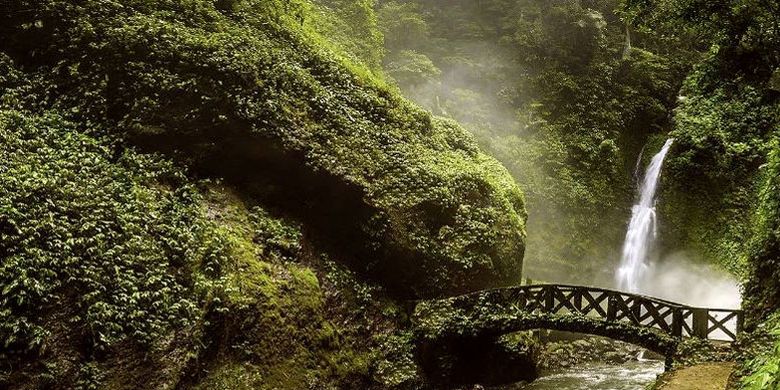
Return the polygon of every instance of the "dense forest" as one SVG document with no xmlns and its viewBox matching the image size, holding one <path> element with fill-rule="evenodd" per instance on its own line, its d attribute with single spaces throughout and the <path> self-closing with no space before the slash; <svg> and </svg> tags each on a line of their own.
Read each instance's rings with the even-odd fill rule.
<svg viewBox="0 0 780 390">
<path fill-rule="evenodd" d="M 535 331 L 499 335 L 467 334 L 475 325 L 449 297 L 536 281 L 616 288 L 613 279 L 644 166 L 672 138 L 653 211 L 658 220 L 652 257 L 663 266 L 684 262 L 739 282 L 745 326 L 728 350 L 692 338 L 666 359 L 676 370 L 711 362 L 730 363 L 728 389 L 780 389 L 780 0 L 12 0 L 0 4 L 0 389 L 469 389 L 534 379 L 550 363 L 547 342 Z M 461 332 L 438 345 L 425 338 L 443 330 L 441 316 L 424 317 L 430 307 L 449 310 Z M 481 302 L 480 318 L 500 318 L 491 302 Z M 469 358 L 490 363 L 468 365 Z"/>
</svg>

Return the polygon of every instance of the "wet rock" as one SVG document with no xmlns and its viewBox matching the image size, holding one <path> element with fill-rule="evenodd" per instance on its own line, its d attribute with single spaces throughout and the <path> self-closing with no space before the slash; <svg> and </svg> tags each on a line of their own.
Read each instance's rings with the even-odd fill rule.
<svg viewBox="0 0 780 390">
<path fill-rule="evenodd" d="M 645 359 L 651 359 L 658 356 L 647 351 L 640 347 L 625 343 L 604 338 L 587 336 L 583 338 L 572 340 L 570 335 L 560 341 L 548 342 L 542 349 L 539 359 L 539 365 L 541 369 L 546 370 L 571 367 L 575 365 L 590 362 L 603 362 L 615 364 L 622 364 L 637 359 L 641 353 Z"/>
</svg>

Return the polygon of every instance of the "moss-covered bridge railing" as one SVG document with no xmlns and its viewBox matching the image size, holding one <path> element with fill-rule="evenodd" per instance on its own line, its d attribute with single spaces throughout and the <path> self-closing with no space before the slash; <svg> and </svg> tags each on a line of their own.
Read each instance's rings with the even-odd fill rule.
<svg viewBox="0 0 780 390">
<path fill-rule="evenodd" d="M 741 310 L 716 309 L 693 307 L 651 297 L 592 287 L 548 284 L 513 287 L 482 291 L 442 300 L 421 302 L 417 305 L 413 318 L 422 337 L 429 340 L 471 337 L 495 336 L 530 329 L 549 329 L 594 334 L 632 343 L 666 355 L 672 354 L 680 340 L 687 337 L 734 342 L 742 329 L 743 319 Z"/>
</svg>

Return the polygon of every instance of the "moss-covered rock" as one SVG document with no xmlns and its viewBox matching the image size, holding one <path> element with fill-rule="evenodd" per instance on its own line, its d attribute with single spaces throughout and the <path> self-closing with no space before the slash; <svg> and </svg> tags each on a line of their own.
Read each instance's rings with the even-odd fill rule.
<svg viewBox="0 0 780 390">
<path fill-rule="evenodd" d="M 693 249 L 710 261 L 717 262 L 736 274 L 742 273 L 747 245 L 753 233 L 751 216 L 758 205 L 757 197 L 761 184 L 760 167 L 767 162 L 773 139 L 780 128 L 780 96 L 771 86 L 774 73 L 780 63 L 777 47 L 778 31 L 767 27 L 775 22 L 770 9 L 777 5 L 768 3 L 753 7 L 728 7 L 703 10 L 692 3 L 661 2 L 647 9 L 648 13 L 639 18 L 655 19 L 656 27 L 678 29 L 681 25 L 688 26 L 705 38 L 708 50 L 698 57 L 682 86 L 673 118 L 674 126 L 669 135 L 677 139 L 665 165 L 665 180 L 659 202 L 664 240 L 669 247 Z"/>
<path fill-rule="evenodd" d="M 5 19 L 0 49 L 25 66 L 30 79 L 41 79 L 33 97 L 49 96 L 42 103 L 66 108 L 77 121 L 111 124 L 111 134 L 120 134 L 141 146 L 179 154 L 202 171 L 231 180 L 273 205 L 289 211 L 324 236 L 327 242 L 357 268 L 407 296 L 431 296 L 519 282 L 524 246 L 524 198 L 503 167 L 480 151 L 470 136 L 455 123 L 438 119 L 407 102 L 373 78 L 356 76 L 344 61 L 335 60 L 308 29 L 299 27 L 294 14 L 302 11 L 276 2 L 238 1 L 227 12 L 208 1 L 127 2 L 85 1 L 77 4 L 54 0 L 18 3 L 10 13 L 16 17 Z M 28 106 L 39 104 L 31 97 L 20 97 Z"/>
<path fill-rule="evenodd" d="M 383 299 L 388 288 L 396 296 L 432 296 L 513 283 L 520 279 L 525 233 L 524 196 L 497 162 L 482 153 L 468 134 L 454 122 L 433 117 L 400 97 L 371 70 L 350 61 L 354 57 L 375 68 L 377 53 L 352 42 L 330 42 L 315 30 L 339 25 L 325 8 L 334 1 L 273 0 L 67 1 L 20 1 L 0 6 L 0 266 L 0 364 L 0 388 L 130 388 L 365 388 L 375 385 L 403 388 L 423 383 L 407 333 L 397 328 L 406 319 L 401 309 Z M 360 29 L 372 31 L 369 2 L 355 3 L 353 20 L 367 22 Z"/>
<path fill-rule="evenodd" d="M 762 168 L 763 180 L 760 192 L 759 205 L 753 219 L 753 236 L 749 245 L 748 260 L 748 276 L 744 291 L 746 306 L 749 310 L 749 319 L 753 326 L 765 319 L 774 312 L 780 311 L 780 137 L 773 142 L 768 164 Z"/>
<path fill-rule="evenodd" d="M 669 136 L 675 137 L 675 144 L 667 162 L 659 207 L 666 222 L 663 227 L 666 246 L 693 249 L 710 261 L 719 263 L 734 273 L 739 273 L 745 264 L 739 261 L 747 249 L 746 244 L 752 234 L 750 218 L 751 212 L 757 205 L 755 199 L 760 178 L 758 174 L 759 167 L 766 161 L 772 135 L 778 126 L 777 104 L 764 91 L 748 85 L 739 85 L 728 82 L 708 86 L 702 79 L 710 76 L 715 58 L 710 58 L 708 63 L 703 64 L 690 77 L 681 93 L 685 96 L 676 112 L 676 126 Z"/>
<path fill-rule="evenodd" d="M 224 187 L 189 181 L 182 171 L 160 156 L 144 155 L 129 150 L 117 157 L 96 139 L 73 130 L 74 124 L 53 113 L 37 116 L 13 110 L 0 110 L 0 250 L 2 254 L 0 285 L 0 341 L 4 346 L 0 355 L 0 388 L 29 389 L 46 387 L 131 389 L 136 388 L 170 388 L 184 383 L 205 388 L 301 388 L 313 384 L 360 388 L 370 380 L 369 368 L 374 359 L 371 343 L 352 340 L 359 321 L 335 324 L 316 272 L 302 263 L 302 236 L 298 227 L 257 208 L 248 209 L 240 198 Z"/>
<path fill-rule="evenodd" d="M 199 193 L 179 169 L 158 156 L 142 155 L 129 150 L 117 154 L 94 138 L 74 131 L 75 125 L 53 111 L 35 115 L 11 109 L 0 109 L 0 271 L 0 339 L 2 343 L 0 387 L 43 387 L 55 383 L 68 388 L 77 383 L 107 382 L 130 383 L 143 377 L 152 387 L 174 383 L 199 347 L 195 340 L 200 337 L 205 314 L 216 306 L 208 292 L 221 287 L 218 268 L 231 251 L 224 237 L 201 213 Z"/>
</svg>

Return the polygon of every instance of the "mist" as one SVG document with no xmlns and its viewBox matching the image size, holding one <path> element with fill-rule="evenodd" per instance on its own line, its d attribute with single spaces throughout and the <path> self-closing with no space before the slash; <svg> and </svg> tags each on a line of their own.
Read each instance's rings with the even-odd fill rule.
<svg viewBox="0 0 780 390">
<path fill-rule="evenodd" d="M 631 209 L 633 187 L 631 177 L 641 166 L 635 157 L 649 141 L 642 135 L 660 124 L 646 122 L 647 115 L 638 115 L 636 129 L 626 128 L 634 111 L 622 112 L 623 107 L 597 102 L 595 107 L 576 108 L 577 95 L 556 92 L 559 86 L 545 84 L 544 74 L 566 74 L 569 80 L 564 89 L 591 85 L 592 80 L 585 71 L 599 49 L 606 58 L 626 58 L 622 49 L 618 55 L 598 48 L 597 42 L 612 42 L 614 47 L 623 47 L 623 27 L 607 7 L 597 12 L 576 7 L 551 9 L 545 1 L 517 4 L 514 16 L 498 23 L 506 12 L 475 8 L 470 2 L 457 2 L 444 8 L 441 1 L 380 1 L 379 22 L 384 32 L 387 49 L 384 65 L 387 76 L 396 83 L 405 96 L 437 115 L 455 119 L 471 133 L 484 150 L 503 163 L 524 191 L 528 216 L 523 276 L 538 282 L 580 284 L 615 288 L 614 279 Z M 716 267 L 702 265 L 688 256 L 678 253 L 655 263 L 644 277 L 644 293 L 690 304 L 739 305 L 739 286 L 735 279 Z M 631 142 L 619 145 L 599 134 L 613 116 L 625 116 L 613 130 L 637 133 Z M 620 91 L 624 82 L 609 77 L 596 83 L 611 92 Z M 486 29 L 464 22 L 481 18 L 497 25 L 495 29 Z M 587 87 L 581 96 L 591 96 L 602 89 Z M 602 111 L 611 113 L 606 116 L 588 114 Z M 614 65 L 621 70 L 624 62 Z"/>
<path fill-rule="evenodd" d="M 695 260 L 685 252 L 676 252 L 655 263 L 651 263 L 647 268 L 640 282 L 640 287 L 645 294 L 697 307 L 704 307 L 730 309 L 739 309 L 741 304 L 741 295 L 739 282 L 734 276 L 714 265 L 705 263 Z"/>
</svg>

